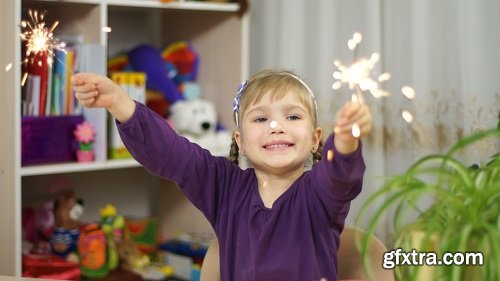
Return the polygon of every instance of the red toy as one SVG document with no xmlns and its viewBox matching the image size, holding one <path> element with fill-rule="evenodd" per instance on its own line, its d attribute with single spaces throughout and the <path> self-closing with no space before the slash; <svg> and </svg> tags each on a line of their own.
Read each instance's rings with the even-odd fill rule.
<svg viewBox="0 0 500 281">
<path fill-rule="evenodd" d="M 81 273 L 80 272 L 79 264 L 75 262 L 71 262 L 59 257 L 52 255 L 43 255 L 25 254 L 22 259 L 23 267 L 23 277 L 43 278 L 47 279 L 62 280 L 80 280 Z"/>
</svg>

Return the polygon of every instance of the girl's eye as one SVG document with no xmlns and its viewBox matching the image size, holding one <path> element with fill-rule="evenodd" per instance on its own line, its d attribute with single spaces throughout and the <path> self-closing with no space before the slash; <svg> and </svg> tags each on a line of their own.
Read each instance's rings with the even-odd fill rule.
<svg viewBox="0 0 500 281">
<path fill-rule="evenodd" d="M 299 120 L 301 119 L 299 115 L 291 115 L 287 116 L 288 121 L 289 120 L 293 120 L 291 121 L 295 120 Z"/>
<path fill-rule="evenodd" d="M 254 119 L 254 122 L 260 123 L 268 121 L 267 120 L 267 118 L 263 117 L 258 117 Z"/>
</svg>

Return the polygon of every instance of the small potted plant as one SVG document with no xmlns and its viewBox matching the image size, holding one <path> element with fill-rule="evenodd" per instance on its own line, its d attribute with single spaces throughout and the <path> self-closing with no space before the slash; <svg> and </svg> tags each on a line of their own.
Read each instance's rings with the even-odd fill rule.
<svg viewBox="0 0 500 281">
<path fill-rule="evenodd" d="M 396 266 L 394 270 L 396 279 L 408 281 L 420 280 L 459 281 L 471 280 L 478 281 L 500 280 L 500 154 L 497 153 L 479 164 L 468 165 L 458 159 L 458 152 L 467 148 L 473 148 L 479 141 L 493 140 L 495 147 L 500 143 L 500 125 L 498 128 L 477 132 L 462 139 L 452 146 L 447 153 L 430 155 L 421 158 L 402 174 L 390 177 L 378 191 L 368 198 L 357 217 L 357 224 L 360 225 L 362 221 L 368 221 L 366 228 L 368 238 L 375 230 L 383 217 L 393 213 L 394 236 L 392 248 L 411 253 L 413 249 L 419 253 L 435 253 L 438 258 L 435 262 L 442 261 L 443 253 L 481 253 L 483 265 L 455 265 L 419 266 L 408 265 Z M 369 240 L 359 238 L 358 243 L 367 270 L 370 262 L 367 253 Z M 421 204 L 424 200 L 428 204 Z M 430 262 L 424 258 L 423 262 Z"/>
<path fill-rule="evenodd" d="M 77 140 L 79 145 L 76 153 L 78 162 L 89 162 L 94 160 L 93 142 L 94 142 L 96 133 L 94 128 L 89 122 L 85 121 L 79 124 L 78 124 L 74 132 L 75 139 Z"/>
</svg>

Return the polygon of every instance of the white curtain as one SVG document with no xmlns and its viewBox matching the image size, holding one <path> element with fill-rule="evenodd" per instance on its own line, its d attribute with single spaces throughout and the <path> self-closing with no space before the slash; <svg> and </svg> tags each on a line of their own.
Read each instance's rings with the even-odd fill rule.
<svg viewBox="0 0 500 281">
<path fill-rule="evenodd" d="M 353 53 L 347 49 L 347 42 L 355 31 L 362 33 L 363 39 L 356 57 L 369 56 L 376 51 L 382 56 L 375 73 L 390 72 L 392 78 L 382 86 L 390 92 L 390 96 L 382 99 L 366 97 L 374 116 L 374 131 L 364 142 L 364 152 L 367 168 L 363 193 L 353 202 L 347 223 L 352 225 L 362 203 L 382 184 L 381 178 L 403 172 L 410 164 L 427 153 L 444 151 L 460 137 L 477 130 L 495 127 L 498 121 L 500 108 L 500 0 L 471 1 L 467 0 L 406 0 L 250 0 L 250 73 L 266 68 L 285 68 L 295 70 L 311 87 L 319 100 L 321 124 L 327 132 L 331 132 L 335 112 L 350 96 L 349 89 L 332 90 L 334 59 L 348 65 L 353 59 Z M 470 162 L 477 162 L 500 150 L 498 140 L 493 140 L 473 152 Z M 406 85 L 412 86 L 416 93 L 415 100 L 409 100 L 401 94 L 400 88 Z M 379 235 L 387 241 L 390 234 L 390 223 L 379 228 Z M 405 122 L 401 116 L 402 110 L 408 110 L 415 116 L 412 123 Z"/>
</svg>

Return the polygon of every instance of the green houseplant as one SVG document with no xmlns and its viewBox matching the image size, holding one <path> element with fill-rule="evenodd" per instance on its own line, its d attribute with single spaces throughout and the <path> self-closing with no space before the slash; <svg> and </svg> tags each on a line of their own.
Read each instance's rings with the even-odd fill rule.
<svg viewBox="0 0 500 281">
<path fill-rule="evenodd" d="M 410 252 L 414 249 L 419 252 L 435 252 L 438 260 L 422 260 L 432 264 L 442 259 L 444 253 L 481 253 L 483 258 L 481 266 L 464 265 L 438 266 L 415 266 L 407 264 L 393 267 L 396 280 L 440 280 L 472 280 L 495 281 L 500 280 L 500 154 L 497 153 L 482 163 L 471 166 L 459 161 L 457 155 L 462 149 L 472 149 L 479 141 L 492 140 L 498 145 L 500 130 L 500 125 L 498 128 L 477 132 L 462 139 L 452 146 L 447 153 L 430 155 L 423 157 L 413 164 L 402 174 L 389 178 L 379 190 L 367 199 L 357 218 L 358 225 L 363 221 L 368 221 L 366 228 L 367 234 L 374 234 L 376 228 L 384 216 L 392 214 L 394 229 L 394 249 L 401 248 L 401 251 Z M 368 239 L 359 238 L 357 243 L 364 258 L 365 268 L 370 263 L 367 253 Z M 422 199 L 433 202 L 422 208 Z M 381 200 L 382 204 L 376 205 Z"/>
</svg>

